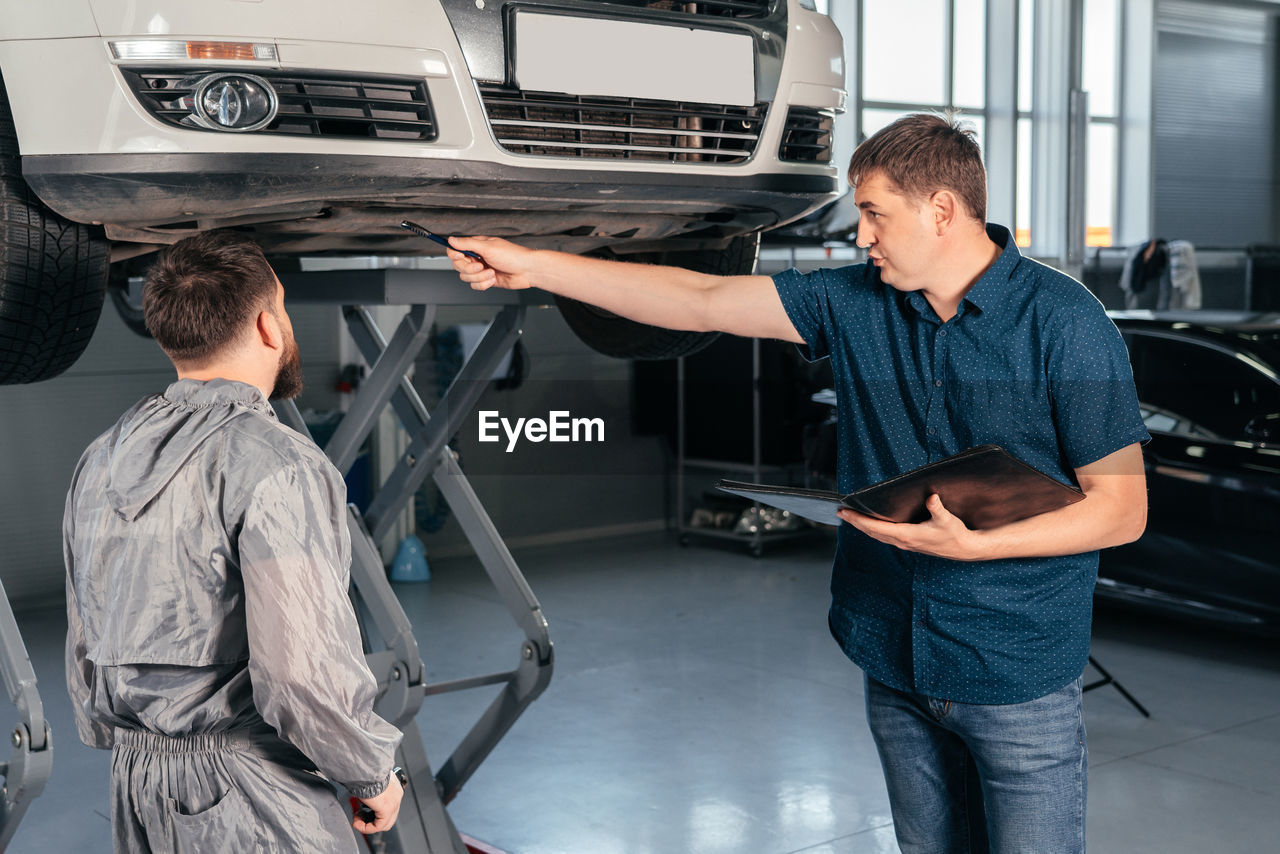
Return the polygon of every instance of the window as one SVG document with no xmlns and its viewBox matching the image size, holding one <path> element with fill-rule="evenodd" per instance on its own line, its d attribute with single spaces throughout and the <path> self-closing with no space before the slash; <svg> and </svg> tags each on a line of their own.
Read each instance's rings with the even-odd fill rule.
<svg viewBox="0 0 1280 854">
<path fill-rule="evenodd" d="M 986 103 L 985 76 L 986 5 L 985 0 L 954 0 L 953 7 L 952 70 L 950 102 L 967 112 L 980 114 Z"/>
<path fill-rule="evenodd" d="M 949 0 L 866 0 L 863 9 L 862 87 L 864 104 L 878 103 L 934 107 L 947 104 L 948 73 L 944 61 L 949 52 L 946 44 L 948 16 L 945 11 Z M 911 21 L 909 42 L 894 36 L 902 32 L 904 21 Z M 915 45 L 915 49 L 906 50 L 907 44 Z"/>
<path fill-rule="evenodd" d="M 1148 66 L 1141 61 L 1146 29 L 1154 23 L 1152 4 L 1132 4 L 1117 0 L 1074 0 L 1069 4 L 1040 0 L 849 0 L 849 15 L 859 34 L 854 110 L 861 139 L 907 113 L 956 111 L 975 128 L 988 163 L 991 219 L 1012 226 L 1017 245 L 1062 266 L 1077 248 L 1067 229 L 1068 159 L 1071 155 L 1065 126 L 1066 96 L 1077 64 L 1082 75 L 1078 85 L 1088 92 L 1088 127 L 1083 139 L 1085 243 L 1090 246 L 1110 246 L 1148 234 L 1149 96 Z M 1082 15 L 1080 56 L 1071 57 L 1065 32 L 1076 14 Z M 1138 59 L 1121 62 L 1136 50 Z"/>
<path fill-rule="evenodd" d="M 963 120 L 975 127 L 980 145 L 985 127 L 986 0 L 862 0 L 860 126 L 863 136 L 868 136 L 905 114 L 959 109 Z"/>
<path fill-rule="evenodd" d="M 1280 409 L 1280 384 L 1240 357 L 1207 346 L 1160 336 L 1137 334 L 1130 339 L 1138 394 L 1149 429 L 1201 439 L 1217 439 L 1225 441 L 1259 441 L 1261 431 L 1271 425 Z"/>
</svg>

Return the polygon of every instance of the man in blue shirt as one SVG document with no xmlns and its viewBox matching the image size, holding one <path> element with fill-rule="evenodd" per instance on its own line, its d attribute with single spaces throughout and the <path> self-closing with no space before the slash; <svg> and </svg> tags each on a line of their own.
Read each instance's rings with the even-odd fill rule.
<svg viewBox="0 0 1280 854">
<path fill-rule="evenodd" d="M 802 345 L 809 359 L 830 358 L 838 396 L 839 488 L 847 492 L 979 444 L 995 443 L 1062 482 L 1077 482 L 1088 500 L 995 529 L 971 531 L 933 495 L 926 523 L 895 524 L 843 510 L 832 580 L 831 632 L 865 676 L 868 719 L 884 769 L 899 844 L 904 852 L 1083 852 L 1087 768 L 1080 679 L 1087 657 L 1098 549 L 1135 540 L 1145 527 L 1146 500 L 1140 443 L 1146 440 L 1123 342 L 1096 299 L 1074 280 L 1020 255 L 1007 228 L 986 224 L 985 170 L 973 134 L 938 116 L 914 115 L 899 120 L 857 147 L 848 174 L 861 215 L 857 239 L 868 251 L 868 264 L 773 276 L 716 277 L 673 268 L 625 264 L 532 250 L 489 238 L 454 239 L 456 249 L 479 252 L 482 263 L 450 250 L 455 269 L 473 288 L 537 286 L 651 325 L 789 340 Z"/>
</svg>

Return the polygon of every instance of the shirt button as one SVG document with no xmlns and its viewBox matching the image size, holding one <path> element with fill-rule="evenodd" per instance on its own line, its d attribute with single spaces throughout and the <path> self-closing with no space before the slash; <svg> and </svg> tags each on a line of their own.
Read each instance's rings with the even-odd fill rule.
<svg viewBox="0 0 1280 854">
<path fill-rule="evenodd" d="M 938 430 L 934 427 L 929 427 L 927 431 L 929 435 L 936 435 L 937 431 Z"/>
<path fill-rule="evenodd" d="M 944 384 L 942 380 L 935 380 L 935 384 L 934 382 L 935 387 L 937 387 L 941 388 Z"/>
<path fill-rule="evenodd" d="M 940 329 L 938 335 L 944 337 L 948 334 L 946 329 Z"/>
</svg>

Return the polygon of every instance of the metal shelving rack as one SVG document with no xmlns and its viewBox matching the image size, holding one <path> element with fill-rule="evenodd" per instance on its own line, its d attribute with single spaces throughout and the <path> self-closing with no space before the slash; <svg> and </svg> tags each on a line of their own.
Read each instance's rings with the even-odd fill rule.
<svg viewBox="0 0 1280 854">
<path fill-rule="evenodd" d="M 765 473 L 786 476 L 794 467 L 783 465 L 767 465 L 762 462 L 761 348 L 759 339 L 752 339 L 752 363 L 751 384 L 752 406 L 752 460 L 746 463 L 700 458 L 688 458 L 686 451 L 686 426 L 685 357 L 677 358 L 677 430 L 676 489 L 676 528 L 682 544 L 688 544 L 691 535 L 734 541 L 745 544 L 756 558 L 762 555 L 765 544 L 813 534 L 814 529 L 805 527 L 789 531 L 782 531 L 739 533 L 731 530 L 689 526 L 686 514 L 686 470 L 693 468 L 721 472 L 727 475 L 746 476 L 753 482 L 764 482 Z"/>
</svg>

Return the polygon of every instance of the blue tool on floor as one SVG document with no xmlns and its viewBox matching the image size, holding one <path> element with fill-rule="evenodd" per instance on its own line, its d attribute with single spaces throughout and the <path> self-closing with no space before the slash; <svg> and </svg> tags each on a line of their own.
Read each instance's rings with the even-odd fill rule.
<svg viewBox="0 0 1280 854">
<path fill-rule="evenodd" d="M 430 581 L 431 575 L 425 553 L 425 546 L 417 536 L 410 534 L 401 541 L 391 566 L 390 579 L 397 582 L 421 582 Z"/>
</svg>

